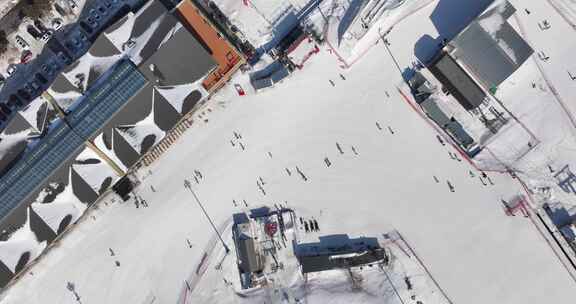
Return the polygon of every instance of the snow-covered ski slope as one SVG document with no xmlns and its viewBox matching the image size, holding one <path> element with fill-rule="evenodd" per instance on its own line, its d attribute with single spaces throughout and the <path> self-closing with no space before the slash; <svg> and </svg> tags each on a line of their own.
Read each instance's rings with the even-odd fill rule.
<svg viewBox="0 0 576 304">
<path fill-rule="evenodd" d="M 408 106 L 396 88 L 402 84 L 400 74 L 380 42 L 371 48 L 348 70 L 341 69 L 335 55 L 322 45 L 320 53 L 311 57 L 304 68 L 274 87 L 257 94 L 238 97 L 233 87 L 229 86 L 212 98 L 201 111 L 205 113 L 177 143 L 154 165 L 139 172 L 143 180 L 137 191 L 151 207 L 136 209 L 134 202 L 120 203 L 110 194 L 12 287 L 3 294 L 2 303 L 76 303 L 73 294 L 66 289 L 67 282 L 73 282 L 83 303 L 176 303 L 183 282 L 196 268 L 212 235 L 209 225 L 183 184 L 185 178 L 192 180 L 194 189 L 218 225 L 240 210 L 231 200 L 246 200 L 251 207 L 287 201 L 289 206 L 320 219 L 324 234 L 379 235 L 396 228 L 404 235 L 454 303 L 563 303 L 573 298 L 576 286 L 530 220 L 520 216 L 510 217 L 504 214 L 499 201 L 524 192 L 508 175 L 490 175 L 495 185 L 484 186 L 477 177 L 468 175 L 472 168 L 466 162 L 450 159 L 448 152 L 457 153 L 438 142 L 435 133 L 423 119 Z M 414 44 L 425 34 L 437 35 L 428 20 L 433 6 L 402 20 L 402 32 L 392 34 L 390 47 L 402 65 L 407 66 L 413 58 Z M 194 303 L 217 303 L 218 290 L 225 290 L 223 281 L 217 277 L 198 285 L 207 288 L 195 295 Z M 255 183 L 259 176 L 266 181 L 264 196 Z M 196 185 L 193 170 L 200 170 L 205 177 Z M 297 166 L 309 180 L 303 181 L 296 172 Z M 322 160 L 329 157 L 332 164 L 328 169 Z M 454 185 L 455 193 L 449 191 L 447 181 Z M 329 293 L 325 293 L 325 302 L 330 303 Z M 336 143 L 342 147 L 343 155 L 337 150 Z M 235 139 L 234 132 L 241 134 L 241 139 Z"/>
<path fill-rule="evenodd" d="M 468 176 L 468 164 L 449 159 L 446 147 L 437 142 L 433 131 L 406 105 L 394 88 L 400 80 L 391 60 L 377 47 L 332 87 L 327 80 L 336 79 L 341 72 L 334 57 L 323 50 L 298 77 L 293 77 L 273 90 L 234 101 L 215 97 L 208 123 L 197 123 L 166 156 L 157 162 L 138 192 L 147 200 L 150 207 L 136 209 L 132 203 L 103 205 L 88 217 L 42 260 L 7 293 L 3 303 L 74 303 L 73 295 L 64 288 L 67 281 L 74 282 L 83 301 L 105 303 L 141 303 L 152 293 L 160 303 L 174 303 L 183 280 L 194 268 L 201 256 L 204 245 L 211 236 L 208 224 L 182 184 L 182 179 L 192 177 L 194 168 L 203 172 L 205 179 L 194 188 L 218 224 L 236 211 L 231 201 L 245 199 L 252 205 L 267 202 L 287 201 L 289 205 L 317 215 L 324 224 L 323 233 L 378 234 L 394 228 L 403 231 L 444 288 L 456 303 L 552 303 L 570 298 L 575 290 L 574 284 L 528 219 L 504 216 L 498 199 L 520 192 L 519 187 L 506 176 L 491 176 L 496 186 L 483 186 L 478 179 Z M 234 130 L 241 133 L 246 150 L 230 146 Z M 288 176 L 285 167 L 293 171 L 296 165 L 310 178 L 306 183 L 295 174 Z M 254 184 L 259 175 L 266 180 L 267 195 L 263 196 Z M 322 159 L 327 156 L 334 164 L 329 168 L 325 168 Z M 451 193 L 446 185 L 446 179 L 454 184 L 456 192 Z M 342 156 L 335 147 L 336 141 L 345 148 Z M 353 144 L 360 155 L 355 156 L 350 149 Z M 117 256 L 111 257 L 107 248 L 113 248 Z M 381 131 L 374 125 L 377 120 L 384 127 Z M 195 245 L 190 249 L 186 243 L 186 237 Z M 434 174 L 440 179 L 440 184 L 433 181 Z M 120 268 L 114 265 L 115 260 L 122 262 Z M 395 131 L 393 136 L 387 129 L 388 125 Z"/>
</svg>

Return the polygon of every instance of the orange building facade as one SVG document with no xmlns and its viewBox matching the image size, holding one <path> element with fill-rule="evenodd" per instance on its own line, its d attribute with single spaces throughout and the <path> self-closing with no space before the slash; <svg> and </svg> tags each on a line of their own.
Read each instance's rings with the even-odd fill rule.
<svg viewBox="0 0 576 304">
<path fill-rule="evenodd" d="M 242 54 L 235 49 L 232 45 L 202 13 L 190 0 L 185 0 L 180 3 L 176 9 L 176 13 L 185 27 L 208 48 L 211 55 L 217 63 L 218 67 L 208 75 L 202 83 L 205 89 L 209 92 L 213 92 L 224 85 L 230 78 L 233 73 L 238 70 L 240 66 L 246 62 Z"/>
</svg>

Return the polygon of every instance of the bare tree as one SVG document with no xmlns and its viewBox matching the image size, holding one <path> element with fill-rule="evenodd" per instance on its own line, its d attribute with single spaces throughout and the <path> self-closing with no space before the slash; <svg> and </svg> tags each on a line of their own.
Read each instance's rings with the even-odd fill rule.
<svg viewBox="0 0 576 304">
<path fill-rule="evenodd" d="M 26 0 L 22 5 L 22 11 L 23 15 L 27 16 L 33 19 L 37 19 L 42 17 L 45 13 L 51 10 L 52 6 L 54 0 Z"/>
</svg>

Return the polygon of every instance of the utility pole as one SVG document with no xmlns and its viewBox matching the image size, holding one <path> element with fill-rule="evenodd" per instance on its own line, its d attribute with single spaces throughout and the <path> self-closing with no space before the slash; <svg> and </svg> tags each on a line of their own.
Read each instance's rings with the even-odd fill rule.
<svg viewBox="0 0 576 304">
<path fill-rule="evenodd" d="M 185 188 L 189 189 L 196 201 L 199 206 L 208 220 L 215 232 L 218 236 L 223 245 L 227 255 L 230 251 L 230 250 L 224 241 L 221 235 L 211 219 L 195 193 L 192 188 L 191 186 L 191 182 L 185 178 L 184 183 Z"/>
</svg>

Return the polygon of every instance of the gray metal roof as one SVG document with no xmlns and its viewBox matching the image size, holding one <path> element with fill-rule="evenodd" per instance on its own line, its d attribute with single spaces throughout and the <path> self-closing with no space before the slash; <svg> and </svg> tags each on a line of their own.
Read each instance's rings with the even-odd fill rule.
<svg viewBox="0 0 576 304">
<path fill-rule="evenodd" d="M 137 64 L 148 59 L 158 51 L 166 40 L 166 38 L 173 34 L 180 26 L 178 21 L 162 4 L 157 1 L 148 1 L 146 5 L 134 14 L 127 15 L 106 29 L 104 33 L 119 50 L 128 52 L 133 61 Z M 131 46 L 136 48 L 136 51 L 130 50 L 130 42 L 138 42 L 139 46 Z"/>
<path fill-rule="evenodd" d="M 533 54 L 533 50 L 527 43 L 506 20 L 515 13 L 515 8 L 505 1 L 488 10 L 459 34 L 450 44 L 456 48 L 452 54 L 456 58 L 470 70 L 485 89 L 495 88 L 511 75 Z"/>
<path fill-rule="evenodd" d="M 140 70 L 150 81 L 163 86 L 168 86 L 192 83 L 203 77 L 213 70 L 217 65 L 213 58 L 186 28 L 182 27 L 177 30 L 168 41 L 161 46 L 150 58 L 140 65 Z M 150 64 L 154 64 L 154 72 L 151 72 Z"/>
<path fill-rule="evenodd" d="M 442 84 L 445 89 L 453 95 L 456 99 L 466 110 L 470 110 L 474 109 L 480 105 L 486 97 L 486 95 L 476 82 L 469 76 L 467 72 L 463 70 L 453 58 L 447 54 L 442 54 L 438 59 L 433 62 L 429 68 L 431 72 Z"/>
</svg>

